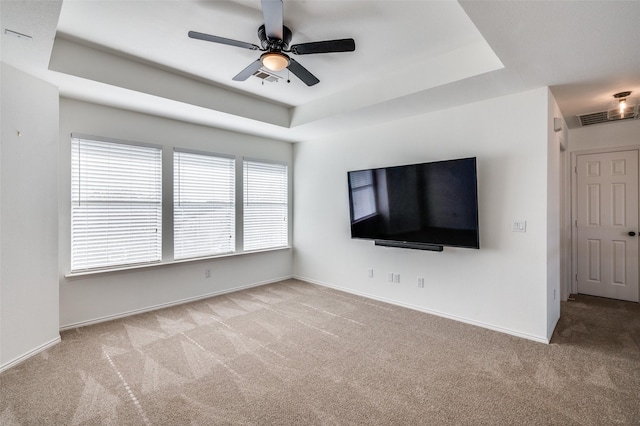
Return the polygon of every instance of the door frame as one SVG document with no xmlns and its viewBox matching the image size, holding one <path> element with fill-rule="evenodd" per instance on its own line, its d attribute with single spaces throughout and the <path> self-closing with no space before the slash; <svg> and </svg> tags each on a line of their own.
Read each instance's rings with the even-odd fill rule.
<svg viewBox="0 0 640 426">
<path fill-rule="evenodd" d="M 578 275 L 577 262 L 577 254 L 578 246 L 576 221 L 577 223 L 577 157 L 580 155 L 599 154 L 633 150 L 638 151 L 638 157 L 640 160 L 640 144 L 635 145 L 631 145 L 592 149 L 571 151 L 571 166 L 570 170 L 571 184 L 571 221 L 570 225 L 571 233 L 571 272 L 569 288 L 568 294 L 577 294 L 578 290 L 577 273 Z M 640 164 L 639 166 L 638 181 L 639 195 L 639 202 L 638 211 L 640 222 Z M 640 250 L 638 261 L 640 267 Z"/>
</svg>

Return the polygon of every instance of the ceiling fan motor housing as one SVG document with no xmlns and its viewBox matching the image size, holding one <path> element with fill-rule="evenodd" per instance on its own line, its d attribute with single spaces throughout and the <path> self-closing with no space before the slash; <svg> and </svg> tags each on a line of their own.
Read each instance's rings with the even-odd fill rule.
<svg viewBox="0 0 640 426">
<path fill-rule="evenodd" d="M 262 48 L 266 50 L 273 51 L 278 51 L 287 50 L 292 37 L 292 31 L 287 27 L 283 25 L 283 40 L 275 39 L 269 39 L 266 34 L 265 26 L 263 23 L 258 29 L 258 36 L 260 40 Z"/>
</svg>

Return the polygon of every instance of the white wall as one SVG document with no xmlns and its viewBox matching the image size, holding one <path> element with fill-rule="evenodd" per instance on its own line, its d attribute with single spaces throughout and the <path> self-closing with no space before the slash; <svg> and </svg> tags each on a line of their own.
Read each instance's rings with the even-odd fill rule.
<svg viewBox="0 0 640 426">
<path fill-rule="evenodd" d="M 70 133 L 77 133 L 133 141 L 163 145 L 163 184 L 166 196 L 171 194 L 166 188 L 172 182 L 172 169 L 171 154 L 173 147 L 179 147 L 224 154 L 235 155 L 240 162 L 243 156 L 254 158 L 291 163 L 293 150 L 290 143 L 243 135 L 236 133 L 62 98 L 60 102 L 60 213 L 60 323 L 62 328 L 85 324 L 205 296 L 284 279 L 291 276 L 293 255 L 290 249 L 166 265 L 129 271 L 104 273 L 88 276 L 64 278 L 70 268 Z M 171 259 L 171 250 L 165 250 L 171 241 L 170 222 L 163 221 L 163 257 Z M 211 269 L 211 278 L 205 278 L 205 269 Z M 164 197 L 163 204 L 171 204 L 171 197 Z"/>
<path fill-rule="evenodd" d="M 2 227 L 3 229 L 2 214 L 3 205 L 2 198 L 2 181 L 3 183 L 1 168 L 0 171 L 0 370 L 1 372 L 4 364 L 2 355 L 3 341 L 3 314 L 2 307 L 3 303 L 2 288 L 2 257 L 3 252 L 2 247 Z M 3 99 L 4 85 L 2 83 L 4 64 L 0 61 L 0 168 L 2 165 L 2 142 L 4 139 L 4 134 L 2 133 L 4 120 L 2 100 Z M 0 51 L 0 60 L 2 55 Z M 2 7 L 0 4 L 0 12 Z"/>
<path fill-rule="evenodd" d="M 58 235 L 57 185 L 58 177 L 58 93 L 57 88 L 1 62 L 1 114 L 2 118 L 0 156 L 0 242 L 0 371 L 59 341 L 58 324 L 58 283 L 57 279 L 58 261 L 57 255 Z"/>
<path fill-rule="evenodd" d="M 613 147 L 620 147 L 631 146 L 640 144 L 640 119 L 632 119 L 585 127 L 569 130 L 569 151 L 575 151 Z"/>
<path fill-rule="evenodd" d="M 2 210 L 3 206 L 2 197 L 2 181 L 3 183 L 1 168 L 0 171 L 0 371 L 2 371 L 2 366 L 4 365 L 2 353 L 3 343 L 3 315 L 2 306 L 3 302 L 2 289 L 2 256 L 3 252 L 2 247 L 2 227 L 3 229 L 2 220 Z M 2 165 L 2 141 L 4 140 L 4 136 L 2 132 L 4 119 L 2 105 L 4 86 L 2 83 L 2 71 L 4 68 L 4 64 L 0 61 L 0 168 Z M 1 4 L 0 6 L 0 13 L 1 11 Z M 0 60 L 1 58 L 1 51 L 0 53 Z"/>
<path fill-rule="evenodd" d="M 562 114 L 558 105 L 549 91 L 548 104 L 548 122 L 547 185 L 547 323 L 547 337 L 550 341 L 556 325 L 560 317 L 561 283 L 562 271 L 569 265 L 564 253 L 569 246 L 563 243 L 562 238 L 565 225 L 562 220 L 561 195 L 563 191 L 564 162 L 566 157 L 565 151 L 561 151 L 561 145 L 566 146 L 566 125 L 562 119 Z M 562 130 L 555 132 L 554 127 L 554 121 L 556 117 L 562 120 Z"/>
<path fill-rule="evenodd" d="M 534 90 L 415 117 L 321 140 L 296 144 L 294 150 L 295 174 L 294 275 L 302 279 L 434 313 L 539 341 L 548 342 L 548 219 L 548 179 L 556 177 L 548 172 L 548 149 L 549 94 L 546 88 Z M 447 248 L 441 253 L 374 246 L 372 241 L 350 240 L 348 201 L 346 174 L 348 170 L 464 157 L 478 156 L 480 250 Z M 510 232 L 513 220 L 527 220 L 527 233 Z M 400 284 L 387 283 L 387 272 L 401 273 Z M 418 276 L 425 277 L 425 288 L 417 288 Z M 367 278 L 367 268 L 374 268 L 374 278 Z"/>
</svg>

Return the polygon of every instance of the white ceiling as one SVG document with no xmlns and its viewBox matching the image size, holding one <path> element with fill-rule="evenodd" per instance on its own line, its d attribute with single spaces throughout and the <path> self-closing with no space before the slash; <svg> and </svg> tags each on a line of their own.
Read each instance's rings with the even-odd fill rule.
<svg viewBox="0 0 640 426">
<path fill-rule="evenodd" d="M 292 44 L 350 37 L 356 39 L 356 52 L 297 56 L 298 61 L 321 80 L 310 88 L 285 71 L 279 83 L 264 83 L 253 76 L 245 82 L 235 82 L 231 78 L 259 56 L 259 52 L 187 38 L 189 29 L 259 45 L 256 28 L 263 23 L 260 1 L 206 1 L 200 0 L 148 1 L 53 0 L 35 1 L 1 0 L 2 32 L 2 61 L 56 84 L 63 96 L 289 141 L 309 140 L 336 132 L 549 85 L 570 127 L 578 126 L 574 115 L 604 110 L 614 93 L 629 89 L 640 96 L 640 55 L 636 54 L 640 30 L 640 2 L 460 1 L 318 1 L 284 0 L 284 22 L 293 32 Z M 6 33 L 7 29 L 33 37 L 19 38 Z"/>
</svg>

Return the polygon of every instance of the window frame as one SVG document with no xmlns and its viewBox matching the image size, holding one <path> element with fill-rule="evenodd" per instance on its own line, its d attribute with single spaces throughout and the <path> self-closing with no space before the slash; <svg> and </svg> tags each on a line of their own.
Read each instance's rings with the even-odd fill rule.
<svg viewBox="0 0 640 426">
<path fill-rule="evenodd" d="M 70 244 L 69 248 L 70 262 L 69 267 L 72 274 L 84 273 L 94 271 L 107 271 L 117 269 L 159 264 L 162 260 L 163 236 L 163 190 L 163 149 L 161 145 L 122 140 L 97 136 L 72 133 L 70 140 L 70 197 L 69 230 Z M 75 203 L 80 206 L 83 202 L 87 205 L 104 205 L 107 209 L 111 205 L 123 207 L 128 206 L 136 206 L 153 205 L 158 213 L 155 216 L 155 255 L 146 260 L 138 261 L 108 262 L 101 264 L 90 264 L 85 261 L 83 266 L 74 266 L 74 234 L 78 227 L 74 227 L 74 219 L 78 216 L 74 215 Z M 156 150 L 156 157 L 155 171 L 151 170 L 149 174 L 155 174 L 155 187 L 160 190 L 156 195 L 156 201 L 123 200 L 117 201 L 108 197 L 101 201 L 82 198 L 82 171 L 78 170 L 77 184 L 78 188 L 78 198 L 74 198 L 74 171 L 76 166 L 74 160 L 74 154 L 75 140 L 79 144 L 77 148 L 78 152 L 81 148 L 81 141 L 92 143 L 117 145 L 136 148 L 146 148 Z M 78 160 L 78 167 L 82 167 L 80 158 Z M 122 249 L 129 247 L 123 244 Z M 91 244 L 87 244 L 87 251 Z M 91 173 L 96 173 L 95 168 Z M 110 148 L 105 146 L 105 150 Z M 111 255 L 106 252 L 106 256 Z"/>
<path fill-rule="evenodd" d="M 290 182 L 290 167 L 289 163 L 282 161 L 276 161 L 261 159 L 253 157 L 242 157 L 242 205 L 243 209 L 242 214 L 242 242 L 243 252 L 248 252 L 275 250 L 290 247 L 291 232 L 290 231 L 291 227 L 290 212 L 291 203 Z M 247 239 L 247 187 L 248 183 L 246 178 L 245 167 L 245 163 L 256 163 L 266 165 L 283 166 L 286 170 L 284 186 L 284 191 L 285 201 L 283 210 L 286 215 L 286 223 L 284 228 L 285 236 L 284 244 L 268 246 L 269 247 L 248 248 L 246 243 Z"/>
<path fill-rule="evenodd" d="M 169 194 L 173 200 L 172 224 L 173 232 L 173 261 L 194 260 L 201 258 L 207 258 L 236 253 L 237 241 L 236 223 L 237 213 L 237 190 L 236 168 L 237 164 L 236 157 L 231 155 L 174 147 L 172 151 L 173 174 L 172 177 L 172 194 Z M 231 170 L 230 168 L 231 187 L 230 192 L 231 198 L 230 209 L 231 219 L 229 226 L 231 229 L 231 241 L 229 250 L 216 252 L 214 251 L 206 253 L 202 252 L 198 254 L 189 256 L 178 256 L 176 248 L 179 244 L 177 236 L 178 236 L 176 214 L 178 210 L 178 206 L 180 194 L 180 181 L 177 177 L 180 171 L 176 169 L 178 159 L 181 154 L 194 155 L 223 160 L 230 160 Z M 225 204 L 220 202 L 212 202 L 212 204 Z M 196 204 L 204 205 L 210 202 Z"/>
</svg>

